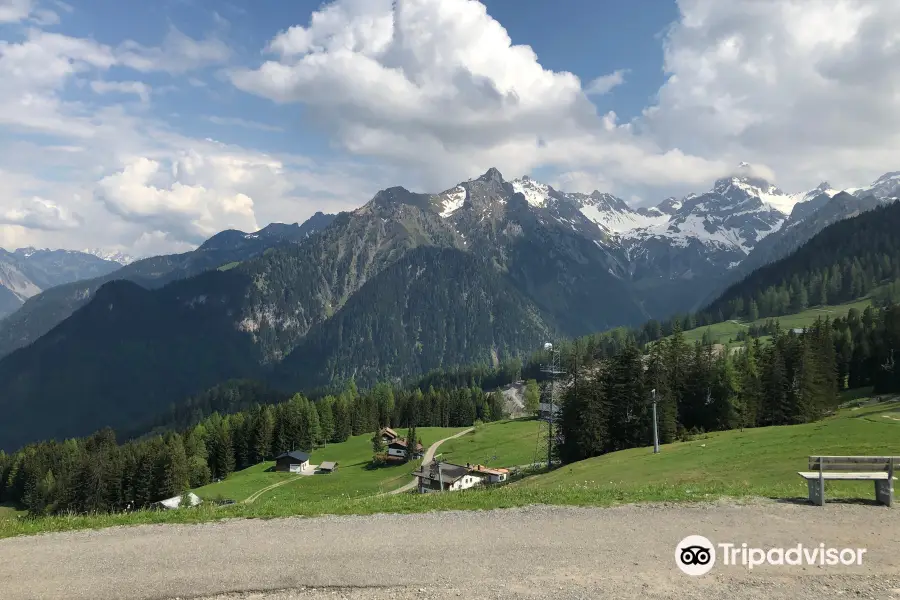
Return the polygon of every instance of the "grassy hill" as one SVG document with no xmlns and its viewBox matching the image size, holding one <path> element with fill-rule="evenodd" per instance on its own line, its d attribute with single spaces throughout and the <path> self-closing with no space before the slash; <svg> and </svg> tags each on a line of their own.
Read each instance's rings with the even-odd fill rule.
<svg viewBox="0 0 900 600">
<path fill-rule="evenodd" d="M 474 433 L 443 443 L 439 450 L 442 460 L 457 464 L 475 463 L 490 466 L 507 467 L 527 465 L 534 462 L 539 423 L 536 419 L 521 419 L 489 423 L 479 426 Z"/>
<path fill-rule="evenodd" d="M 704 334 L 708 331 L 713 342 L 718 343 L 726 343 L 731 339 L 735 339 L 740 331 L 745 330 L 751 325 L 763 326 L 769 319 L 777 320 L 783 329 L 804 328 L 813 324 L 817 319 L 827 317 L 845 317 L 851 308 L 855 308 L 862 311 L 873 303 L 869 297 L 849 303 L 813 307 L 799 313 L 777 317 L 762 318 L 754 321 L 733 320 L 702 327 L 698 327 L 684 332 L 685 340 L 690 343 L 703 340 Z"/>
<path fill-rule="evenodd" d="M 375 469 L 369 468 L 372 455 L 371 434 L 352 437 L 344 442 L 317 449 L 311 453 L 310 464 L 317 465 L 324 461 L 339 462 L 338 470 L 332 474 L 305 476 L 267 470 L 274 466 L 275 462 L 265 462 L 232 474 L 223 481 L 198 488 L 194 492 L 204 500 L 226 498 L 241 502 L 262 489 L 275 484 L 282 484 L 266 493 L 255 501 L 280 497 L 303 501 L 368 496 L 400 487 L 412 479 L 410 473 L 418 467 L 418 462 L 387 466 Z M 421 427 L 416 430 L 426 448 L 436 441 L 453 435 L 466 428 Z M 401 436 L 406 435 L 406 429 L 397 429 Z"/>
<path fill-rule="evenodd" d="M 342 462 L 337 474 L 302 477 L 268 492 L 255 502 L 218 508 L 208 503 L 196 509 L 162 512 L 142 511 L 128 514 L 0 520 L 0 538 L 31 533 L 145 523 L 198 522 L 237 517 L 276 517 L 466 509 L 475 510 L 541 504 L 604 506 L 629 502 L 710 500 L 723 497 L 758 497 L 806 499 L 806 484 L 795 472 L 805 469 L 809 454 L 838 455 L 900 455 L 900 399 L 855 398 L 835 415 L 817 423 L 711 433 L 690 441 L 665 445 L 657 456 L 646 446 L 589 459 L 501 487 L 444 494 L 378 496 L 379 491 L 404 484 L 414 465 L 369 471 L 364 468 L 372 452 L 366 435 L 314 452 L 313 463 L 333 459 Z M 498 456 L 494 464 L 529 463 L 533 456 L 537 422 L 522 420 L 483 425 L 477 433 L 452 440 L 440 448 L 444 459 L 459 462 L 486 462 L 485 457 Z M 196 490 L 204 497 L 239 496 L 277 481 L 283 474 L 265 473 L 260 466 L 237 473 L 224 482 Z M 873 498 L 872 486 L 866 482 L 828 482 L 827 498 Z M 453 434 L 453 429 L 419 429 L 424 444 Z"/>
<path fill-rule="evenodd" d="M 735 496 L 750 495 L 778 498 L 806 497 L 806 485 L 796 472 L 807 469 L 806 460 L 809 455 L 900 455 L 900 401 L 894 400 L 843 409 L 836 415 L 819 422 L 801 425 L 759 428 L 710 433 L 691 441 L 664 445 L 659 455 L 653 455 L 649 448 L 636 448 L 581 461 L 543 475 L 521 481 L 516 485 L 533 490 L 551 490 L 567 486 L 578 486 L 607 493 L 611 489 L 632 496 L 669 487 L 684 499 L 714 495 L 718 489 Z M 866 482 L 827 482 L 826 498 L 845 497 L 872 498 L 871 485 Z"/>
</svg>

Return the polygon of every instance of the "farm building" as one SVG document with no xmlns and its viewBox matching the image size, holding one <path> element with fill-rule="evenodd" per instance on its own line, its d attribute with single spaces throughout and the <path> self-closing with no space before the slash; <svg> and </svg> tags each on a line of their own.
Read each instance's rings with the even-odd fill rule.
<svg viewBox="0 0 900 600">
<path fill-rule="evenodd" d="M 451 463 L 434 463 L 413 473 L 418 479 L 418 493 L 425 493 L 443 491 L 454 491 L 472 488 L 477 485 L 483 485 L 489 481 L 489 475 L 475 471 L 469 466 L 456 465 Z"/>
<path fill-rule="evenodd" d="M 309 465 L 309 454 L 298 451 L 290 451 L 282 454 L 276 457 L 275 471 L 298 473 L 308 469 Z"/>
<path fill-rule="evenodd" d="M 385 427 L 379 432 L 385 444 L 389 444 L 395 440 L 400 438 L 399 434 L 394 430 L 388 427 Z"/>
<path fill-rule="evenodd" d="M 492 484 L 506 481 L 509 475 L 509 470 L 504 468 L 496 468 L 486 467 L 482 465 L 471 465 L 470 468 L 474 472 L 486 475 L 488 478 L 486 482 Z"/>
<path fill-rule="evenodd" d="M 407 439 L 397 438 L 390 442 L 387 446 L 387 454 L 389 459 L 400 459 L 404 460 L 408 458 L 409 451 Z M 424 448 L 420 443 L 416 442 L 415 446 L 415 450 L 411 458 L 414 458 L 422 454 Z"/>
<path fill-rule="evenodd" d="M 338 462 L 324 461 L 318 466 L 319 472 L 327 474 L 336 471 L 338 466 Z"/>
</svg>

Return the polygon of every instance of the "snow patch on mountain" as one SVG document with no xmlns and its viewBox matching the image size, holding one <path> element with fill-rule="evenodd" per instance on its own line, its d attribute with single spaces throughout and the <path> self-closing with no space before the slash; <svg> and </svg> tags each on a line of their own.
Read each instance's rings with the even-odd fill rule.
<svg viewBox="0 0 900 600">
<path fill-rule="evenodd" d="M 550 186 L 536 181 L 527 176 L 520 179 L 517 179 L 510 182 L 513 188 L 516 193 L 521 193 L 529 204 L 536 207 L 546 207 L 550 194 Z"/>
<path fill-rule="evenodd" d="M 628 208 L 620 209 L 599 203 L 594 204 L 586 203 L 579 208 L 580 212 L 589 220 L 615 234 L 625 234 L 635 230 L 661 225 L 668 222 L 669 216 L 658 211 L 656 215 L 639 213 Z"/>
<path fill-rule="evenodd" d="M 130 264 L 137 259 L 120 251 L 97 248 L 88 249 L 82 250 L 82 252 L 109 261 L 118 263 L 124 266 Z"/>
<path fill-rule="evenodd" d="M 440 216 L 446 218 L 450 216 L 464 205 L 467 194 L 466 189 L 460 185 L 439 195 L 440 203 Z"/>
</svg>

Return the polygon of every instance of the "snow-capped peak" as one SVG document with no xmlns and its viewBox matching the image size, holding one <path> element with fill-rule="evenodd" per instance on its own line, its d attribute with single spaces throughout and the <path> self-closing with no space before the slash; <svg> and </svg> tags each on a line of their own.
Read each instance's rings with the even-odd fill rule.
<svg viewBox="0 0 900 600">
<path fill-rule="evenodd" d="M 49 251 L 49 249 L 39 249 L 31 246 L 27 246 L 29 247 L 17 248 L 14 252 L 14 254 L 27 258 L 31 256 L 40 251 Z"/>
<path fill-rule="evenodd" d="M 873 195 L 880 200 L 885 201 L 890 201 L 900 199 L 900 171 L 896 172 L 890 172 L 883 175 L 870 185 L 862 188 L 852 188 L 845 191 L 859 197 Z"/>
<path fill-rule="evenodd" d="M 81 250 L 84 253 L 89 254 L 105 260 L 118 263 L 124 266 L 137 260 L 133 257 L 120 251 L 114 250 L 95 248 Z"/>
</svg>

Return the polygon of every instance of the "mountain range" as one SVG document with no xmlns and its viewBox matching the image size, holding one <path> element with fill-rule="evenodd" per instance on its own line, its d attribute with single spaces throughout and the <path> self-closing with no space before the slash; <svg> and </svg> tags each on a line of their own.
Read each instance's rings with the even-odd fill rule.
<svg viewBox="0 0 900 600">
<path fill-rule="evenodd" d="M 274 223 L 256 232 L 246 233 L 235 230 L 227 230 L 216 234 L 195 250 L 185 253 L 152 257 L 131 262 L 124 266 L 110 261 L 103 261 L 85 253 L 64 251 L 54 251 L 73 261 L 99 262 L 109 267 L 99 272 L 80 271 L 82 277 L 72 277 L 37 295 L 32 294 L 18 310 L 0 321 L 0 357 L 33 342 L 67 318 L 79 307 L 87 303 L 99 287 L 108 281 L 121 280 L 132 281 L 148 289 L 158 288 L 172 281 L 188 277 L 245 260 L 281 243 L 298 242 L 330 224 L 334 216 L 318 212 L 302 224 L 288 224 Z M 0 254 L 0 270 L 2 270 L 2 254 Z"/>
<path fill-rule="evenodd" d="M 0 425 L 0 447 L 11 447 L 33 439 L 85 434 L 102 425 L 125 427 L 150 420 L 176 402 L 228 378 L 265 378 L 287 392 L 329 385 L 354 377 L 361 384 L 412 377 L 432 369 L 464 364 L 493 364 L 538 347 L 543 341 L 629 325 L 697 308 L 746 261 L 765 261 L 791 251 L 829 224 L 897 198 L 896 174 L 889 174 L 867 187 L 840 193 L 826 184 L 799 194 L 786 194 L 741 166 L 733 176 L 716 181 L 711 190 L 636 210 L 609 193 L 565 193 L 527 177 L 508 181 L 495 169 L 437 194 L 420 194 L 398 187 L 382 190 L 358 210 L 333 216 L 318 214 L 303 225 L 274 224 L 256 233 L 221 232 L 190 253 L 138 260 L 113 273 L 49 289 L 0 323 L 0 408 L 9 426 Z"/>
<path fill-rule="evenodd" d="M 29 247 L 9 252 L 0 248 L 0 318 L 12 313 L 19 309 L 25 301 L 45 290 L 64 284 L 84 279 L 106 275 L 122 266 L 116 262 L 103 259 L 88 253 L 64 250 L 37 249 Z"/>
</svg>

